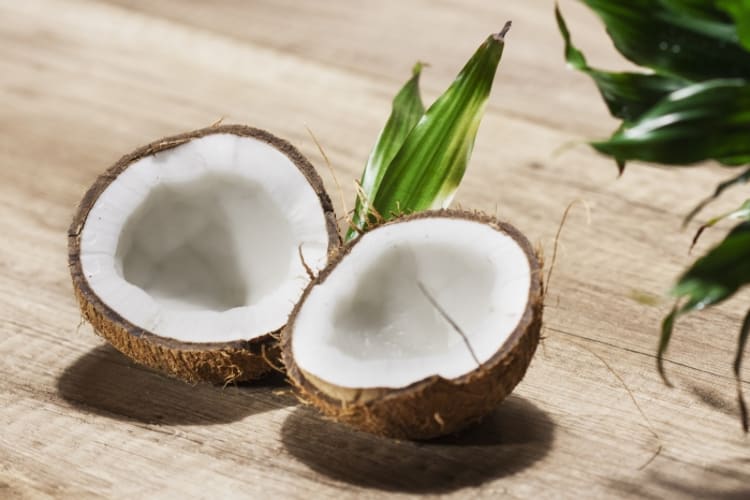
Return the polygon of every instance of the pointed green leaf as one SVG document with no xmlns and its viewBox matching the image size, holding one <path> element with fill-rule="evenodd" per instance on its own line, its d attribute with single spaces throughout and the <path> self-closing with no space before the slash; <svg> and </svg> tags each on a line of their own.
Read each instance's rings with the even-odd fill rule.
<svg viewBox="0 0 750 500">
<path fill-rule="evenodd" d="M 662 320 L 661 332 L 657 352 L 657 369 L 664 383 L 670 386 L 672 385 L 668 379 L 663 365 L 664 357 L 670 342 L 677 319 L 681 316 L 692 311 L 702 309 L 716 302 L 703 302 L 707 299 L 699 294 L 689 297 L 682 306 L 675 305 L 669 314 Z"/>
<path fill-rule="evenodd" d="M 685 165 L 712 158 L 728 165 L 738 165 L 750 162 L 750 86 L 747 81 L 738 79 L 720 79 L 691 85 L 672 93 L 633 123 L 627 123 L 608 140 L 591 143 L 596 150 L 621 160 L 641 160 L 673 165 Z"/>
<path fill-rule="evenodd" d="M 688 300 L 681 306 L 674 308 L 664 320 L 657 355 L 657 364 L 659 372 L 666 383 L 669 383 L 664 372 L 663 358 L 672 335 L 676 320 L 681 315 L 706 308 L 724 301 L 750 282 L 750 222 L 744 222 L 734 227 L 724 240 L 695 262 L 693 266 L 682 276 L 673 290 L 674 295 Z M 737 384 L 737 396 L 743 430 L 748 433 L 748 414 L 741 386 L 741 366 L 748 337 L 750 333 L 750 311 L 744 319 L 738 340 L 733 369 Z M 750 200 L 741 207 L 737 212 L 750 211 Z M 741 218 L 747 219 L 748 215 L 743 212 Z"/>
<path fill-rule="evenodd" d="M 750 283 L 750 223 L 744 222 L 734 227 L 725 239 L 700 258 L 686 271 L 672 290 L 672 294 L 680 300 L 685 300 L 683 305 L 675 307 L 663 321 L 661 334 L 657 354 L 657 366 L 664 380 L 668 383 L 663 369 L 663 357 L 670 341 L 676 320 L 681 316 L 690 312 L 701 310 L 724 301 L 735 293 L 743 286 Z"/>
<path fill-rule="evenodd" d="M 715 217 L 700 226 L 695 235 L 692 242 L 691 249 L 694 247 L 703 232 L 723 220 L 732 219 L 750 220 L 750 200 L 746 200 L 739 208 Z"/>
<path fill-rule="evenodd" d="M 373 206 L 383 217 L 388 218 L 395 214 L 447 206 L 450 202 L 465 171 L 504 46 L 504 36 L 510 24 L 502 32 L 490 36 L 478 49 L 459 74 L 452 84 L 425 113 L 409 135 L 389 166 L 372 201 Z"/>
<path fill-rule="evenodd" d="M 636 64 L 648 67 L 660 73 L 672 75 L 691 80 L 703 80 L 715 78 L 750 77 L 750 53 L 740 44 L 735 26 L 727 16 L 708 2 L 699 2 L 695 0 L 630 0 L 626 2 L 617 2 L 609 0 L 584 0 L 603 20 L 616 47 L 621 54 Z"/>
<path fill-rule="evenodd" d="M 589 66 L 583 53 L 573 45 L 569 31 L 558 6 L 556 6 L 555 13 L 559 29 L 565 43 L 565 56 L 569 65 L 591 77 L 597 86 L 612 115 L 625 120 L 635 120 L 663 98 L 674 91 L 689 83 L 682 79 L 663 75 L 627 72 L 608 72 L 593 68 Z"/>
<path fill-rule="evenodd" d="M 741 374 L 741 367 L 743 359 L 743 355 L 750 332 L 750 312 L 749 310 L 744 319 L 738 341 L 738 345 L 733 366 L 733 370 L 736 377 L 739 378 Z"/>
<path fill-rule="evenodd" d="M 628 60 L 655 71 L 654 75 L 640 75 L 627 80 L 618 74 L 606 73 L 589 67 L 582 53 L 572 45 L 569 34 L 558 12 L 558 24 L 566 44 L 566 58 L 569 63 L 594 78 L 613 115 L 625 120 L 610 139 L 592 144 L 597 150 L 614 158 L 621 172 L 628 160 L 649 161 L 669 165 L 683 165 L 710 159 L 732 166 L 750 163 L 750 0 L 630 0 L 626 3 L 606 0 L 584 0 L 603 20 L 616 47 Z M 738 209 L 709 221 L 696 233 L 696 239 L 704 229 L 725 218 L 737 218 L 745 220 L 731 231 L 724 240 L 695 262 L 682 276 L 673 290 L 679 301 L 663 321 L 657 355 L 658 370 L 667 384 L 662 361 L 679 316 L 725 301 L 750 281 L 750 200 Z M 650 104 L 644 99 L 638 113 L 628 114 L 622 109 L 629 96 L 621 90 L 632 83 L 633 95 L 641 99 L 657 95 L 663 81 L 647 77 L 656 77 L 685 83 Z M 742 395 L 739 369 L 750 329 L 750 312 L 741 329 L 735 363 L 739 402 L 744 431 L 748 431 L 748 410 Z M 713 195 L 699 203 L 685 218 L 685 225 L 704 207 L 731 186 L 750 181 L 750 167 L 718 185 Z M 613 80 L 623 96 L 607 90 L 607 85 L 614 87 Z M 656 88 L 647 86 L 657 81 Z"/>
<path fill-rule="evenodd" d="M 662 323 L 661 332 L 657 353 L 657 369 L 662 379 L 666 384 L 671 385 L 666 376 L 666 373 L 663 364 L 663 357 L 667 350 L 674 328 L 675 320 L 679 312 L 676 306 L 664 319 Z"/>
<path fill-rule="evenodd" d="M 403 144 L 406 138 L 423 115 L 425 110 L 420 93 L 419 80 L 423 66 L 419 61 L 412 70 L 412 76 L 397 94 L 393 100 L 391 114 L 379 135 L 369 157 L 360 182 L 364 198 L 358 195 L 352 219 L 352 225 L 346 233 L 346 242 L 356 236 L 358 230 L 363 230 L 367 225 L 370 208 L 368 201 L 374 199 L 387 168 Z"/>
<path fill-rule="evenodd" d="M 675 296 L 687 298 L 690 306 L 684 311 L 698 310 L 719 303 L 732 295 L 741 287 L 750 282 L 750 223 L 743 222 L 738 225 L 726 236 L 724 240 L 695 262 L 683 275 L 675 286 L 672 291 Z"/>
<path fill-rule="evenodd" d="M 703 200 L 693 208 L 683 221 L 683 228 L 706 206 L 711 202 L 718 198 L 725 190 L 736 185 L 750 181 L 750 167 L 737 175 L 732 177 L 727 180 L 720 183 L 716 188 L 712 195 Z"/>
</svg>

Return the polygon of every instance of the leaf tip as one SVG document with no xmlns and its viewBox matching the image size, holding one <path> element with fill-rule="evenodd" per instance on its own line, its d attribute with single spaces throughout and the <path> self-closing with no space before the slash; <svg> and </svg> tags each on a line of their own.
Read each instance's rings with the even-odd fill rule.
<svg viewBox="0 0 750 500">
<path fill-rule="evenodd" d="M 664 384 L 669 388 L 673 388 L 674 386 L 668 377 L 667 377 L 663 363 L 663 358 L 658 356 L 657 361 L 657 369 L 660 376 Z"/>
<path fill-rule="evenodd" d="M 566 23 L 564 19 L 561 11 L 557 2 L 555 2 L 555 16 L 559 30 L 567 44 L 569 42 L 570 34 Z"/>
<path fill-rule="evenodd" d="M 737 394 L 738 404 L 740 411 L 741 422 L 744 433 L 747 434 L 749 430 L 748 411 L 743 394 L 742 385 L 741 370 L 744 351 L 747 340 L 750 335 L 750 311 L 748 311 L 743 322 L 740 332 L 738 345 L 733 366 L 733 370 L 737 387 Z"/>
<path fill-rule="evenodd" d="M 666 375 L 663 357 L 666 351 L 673 331 L 675 319 L 678 314 L 677 306 L 675 306 L 667 317 L 664 318 L 662 325 L 662 330 L 659 342 L 656 359 L 658 372 L 665 385 L 671 388 L 673 385 Z"/>
<path fill-rule="evenodd" d="M 420 75 L 423 69 L 430 66 L 428 62 L 422 61 L 418 61 L 413 65 L 412 70 L 412 76 L 416 76 Z"/>
<path fill-rule="evenodd" d="M 505 24 L 503 28 L 497 33 L 493 35 L 493 38 L 498 41 L 503 42 L 506 36 L 512 25 L 512 21 L 508 20 Z"/>
<path fill-rule="evenodd" d="M 616 158 L 616 163 L 618 171 L 618 178 L 622 177 L 624 173 L 626 165 L 626 162 L 623 160 L 618 158 L 617 160 Z"/>
<path fill-rule="evenodd" d="M 694 248 L 700 238 L 702 234 L 708 226 L 708 224 L 704 224 L 699 227 L 699 228 L 694 236 L 689 249 L 688 253 L 690 254 Z"/>
<path fill-rule="evenodd" d="M 741 423 L 743 431 L 746 435 L 749 432 L 748 413 L 747 407 L 742 393 L 741 388 L 738 388 L 738 402 L 740 410 Z"/>
</svg>

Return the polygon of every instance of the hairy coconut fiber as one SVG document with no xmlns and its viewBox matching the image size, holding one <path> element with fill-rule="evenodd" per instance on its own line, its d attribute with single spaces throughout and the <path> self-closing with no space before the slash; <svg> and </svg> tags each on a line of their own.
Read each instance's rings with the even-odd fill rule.
<svg viewBox="0 0 750 500">
<path fill-rule="evenodd" d="M 330 260 L 329 264 L 308 287 L 294 310 L 286 327 L 282 332 L 282 352 L 289 379 L 297 388 L 303 399 L 311 403 L 329 418 L 368 432 L 393 438 L 428 439 L 458 431 L 480 420 L 495 409 L 522 379 L 537 347 L 542 321 L 543 300 L 542 269 L 538 258 L 525 236 L 512 226 L 487 215 L 470 212 L 443 210 L 413 214 L 385 224 L 397 224 L 420 218 L 439 217 L 461 219 L 483 223 L 511 237 L 527 256 L 531 273 L 531 281 L 525 310 L 519 323 L 498 351 L 488 360 L 473 370 L 453 380 L 434 375 L 403 388 L 352 389 L 332 385 L 300 369 L 295 362 L 292 351 L 296 316 L 312 288 L 325 284 L 327 278 L 339 263 L 346 258 L 359 239 L 344 247 Z"/>
<path fill-rule="evenodd" d="M 116 348 L 136 362 L 189 382 L 205 381 L 219 383 L 257 379 L 272 370 L 272 364 L 277 364 L 280 356 L 277 341 L 279 331 L 271 332 L 251 340 L 210 343 L 186 342 L 160 336 L 131 324 L 115 310 L 103 302 L 91 288 L 81 267 L 81 234 L 89 213 L 100 195 L 123 172 L 132 164 L 140 159 L 211 134 L 232 134 L 256 139 L 267 143 L 288 157 L 306 179 L 317 195 L 325 217 L 329 241 L 328 252 L 332 252 L 340 243 L 334 210 L 320 178 L 308 160 L 289 143 L 263 130 L 239 125 L 219 125 L 158 140 L 123 157 L 97 179 L 84 196 L 76 212 L 68 233 L 68 260 L 74 291 L 84 318 L 91 323 L 98 335 L 102 336 Z"/>
</svg>

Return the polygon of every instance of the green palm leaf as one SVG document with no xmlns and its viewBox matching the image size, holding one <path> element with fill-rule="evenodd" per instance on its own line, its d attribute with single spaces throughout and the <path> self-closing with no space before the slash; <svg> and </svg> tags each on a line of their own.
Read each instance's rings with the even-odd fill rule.
<svg viewBox="0 0 750 500">
<path fill-rule="evenodd" d="M 721 242 L 693 264 L 681 277 L 672 290 L 672 295 L 685 302 L 673 311 L 671 319 L 665 320 L 662 329 L 662 337 L 658 354 L 660 370 L 662 372 L 662 356 L 666 351 L 675 321 L 679 316 L 717 304 L 732 296 L 739 288 L 750 282 L 750 222 L 744 221 L 731 230 L 722 242 Z M 750 218 L 746 214 L 745 219 Z"/>
<path fill-rule="evenodd" d="M 569 31 L 558 6 L 556 6 L 555 13 L 559 29 L 564 39 L 566 59 L 569 65 L 591 77 L 597 86 L 612 115 L 625 120 L 635 120 L 659 101 L 672 92 L 684 86 L 686 81 L 682 79 L 663 75 L 627 72 L 608 72 L 596 69 L 589 66 L 583 53 L 573 45 Z"/>
<path fill-rule="evenodd" d="M 672 93 L 635 121 L 626 123 L 608 140 L 591 143 L 598 151 L 621 160 L 640 160 L 672 165 L 685 165 L 712 158 L 728 165 L 740 165 L 750 162 L 750 86 L 747 81 L 739 79 L 718 79 L 690 85 Z"/>
<path fill-rule="evenodd" d="M 742 207 L 728 215 L 744 220 L 729 233 L 724 240 L 699 259 L 686 271 L 672 290 L 673 295 L 683 302 L 681 306 L 676 306 L 663 322 L 657 355 L 657 364 L 659 372 L 666 381 L 663 359 L 668 347 L 676 321 L 680 316 L 693 311 L 698 311 L 719 303 L 729 298 L 743 286 L 750 283 L 750 211 L 750 202 L 746 202 Z M 748 418 L 745 404 L 741 389 L 741 374 L 740 370 L 745 347 L 750 330 L 750 313 L 748 313 L 741 328 L 733 369 L 737 381 L 738 399 L 741 411 L 743 430 L 748 431 Z"/>
<path fill-rule="evenodd" d="M 707 2 L 680 0 L 630 0 L 626 2 L 606 0 L 584 0 L 602 19 L 618 51 L 637 65 L 648 67 L 657 72 L 697 81 L 715 78 L 750 77 L 750 52 L 745 51 L 739 40 L 736 28 L 727 15 Z"/>
<path fill-rule="evenodd" d="M 406 138 L 423 115 L 425 109 L 420 95 L 419 82 L 423 64 L 417 62 L 412 71 L 412 76 L 395 97 L 392 104 L 392 111 L 370 154 L 360 182 L 363 196 L 358 196 L 352 218 L 352 227 L 347 230 L 346 241 L 352 239 L 357 233 L 365 228 L 368 222 L 368 217 L 372 208 L 369 201 L 375 198 L 386 171 L 392 160 L 402 146 Z"/>
<path fill-rule="evenodd" d="M 572 45 L 570 36 L 558 8 L 556 15 L 566 48 L 565 55 L 568 63 L 593 78 L 613 115 L 622 119 L 622 124 L 609 139 L 591 143 L 596 150 L 614 158 L 621 171 L 627 160 L 638 160 L 670 165 L 687 165 L 711 159 L 732 167 L 750 163 L 750 6 L 750 0 L 632 0 L 625 2 L 598 0 L 582 0 L 602 18 L 617 49 L 632 62 L 650 69 L 654 73 L 608 73 L 589 67 L 582 53 Z M 684 314 L 706 308 L 726 300 L 750 282 L 750 199 L 738 209 L 710 220 L 697 231 L 694 243 L 704 230 L 727 218 L 743 220 L 722 241 L 694 263 L 679 279 L 673 290 L 679 302 L 663 321 L 657 354 L 659 372 L 664 377 L 663 357 L 669 345 L 676 321 Z M 740 331 L 734 367 L 743 426 L 747 433 L 747 409 L 741 391 L 740 371 L 744 348 L 750 335 L 750 312 Z M 728 188 L 750 180 L 750 167 L 718 185 L 712 195 L 699 203 L 684 220 L 685 225 L 704 207 Z"/>
<path fill-rule="evenodd" d="M 683 221 L 683 227 L 686 227 L 697 214 L 706 206 L 711 202 L 717 199 L 726 190 L 734 186 L 750 181 L 750 168 L 748 168 L 743 170 L 740 174 L 734 176 L 722 182 L 717 186 L 712 194 L 697 204 L 686 216 Z"/>
<path fill-rule="evenodd" d="M 695 235 L 692 242 L 691 249 L 695 246 L 703 232 L 707 229 L 726 219 L 739 219 L 746 220 L 750 219 L 750 200 L 746 200 L 740 207 L 734 210 L 715 217 L 709 220 L 700 226 Z"/>
<path fill-rule="evenodd" d="M 396 214 L 448 206 L 464 174 L 494 78 L 504 47 L 504 37 L 510 26 L 509 22 L 501 32 L 488 37 L 467 63 L 451 85 L 424 114 L 408 136 L 386 170 L 378 190 L 370 200 L 374 209 L 386 219 Z"/>
</svg>

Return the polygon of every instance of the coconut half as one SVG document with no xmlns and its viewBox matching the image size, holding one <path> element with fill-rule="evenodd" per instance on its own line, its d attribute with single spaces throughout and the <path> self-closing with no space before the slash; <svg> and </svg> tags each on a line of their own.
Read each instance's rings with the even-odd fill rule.
<svg viewBox="0 0 750 500">
<path fill-rule="evenodd" d="M 307 399 L 331 418 L 373 433 L 398 438 L 424 439 L 454 432 L 488 415 L 522 379 L 538 344 L 542 315 L 542 282 L 539 262 L 527 239 L 516 228 L 488 216 L 454 210 L 418 213 L 383 225 L 364 234 L 332 258 L 327 268 L 309 285 L 282 334 L 283 356 L 289 378 Z"/>
<path fill-rule="evenodd" d="M 333 208 L 321 180 L 310 163 L 289 143 L 259 129 L 234 125 L 213 127 L 159 140 L 125 156 L 96 180 L 82 200 L 68 234 L 69 263 L 73 284 L 83 315 L 104 338 L 133 360 L 191 382 L 200 380 L 218 383 L 254 379 L 273 369 L 268 362 L 278 358 L 277 335 L 310 280 L 309 271 L 325 268 L 329 253 L 340 244 Z"/>
</svg>

